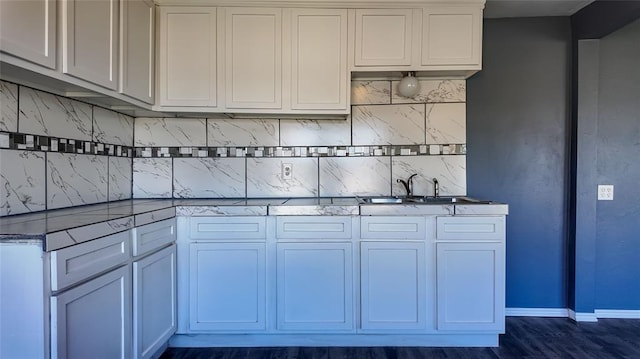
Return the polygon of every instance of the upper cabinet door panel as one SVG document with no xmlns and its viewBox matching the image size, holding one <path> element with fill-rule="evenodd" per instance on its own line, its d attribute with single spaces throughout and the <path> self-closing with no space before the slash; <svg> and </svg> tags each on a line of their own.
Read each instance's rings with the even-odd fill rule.
<svg viewBox="0 0 640 359">
<path fill-rule="evenodd" d="M 23 1 L 19 0 L 1 0 L 0 5 L 0 50 L 10 54 L 52 69 L 56 67 L 56 49 L 56 0 Z"/>
<path fill-rule="evenodd" d="M 225 65 L 226 73 L 226 107 L 231 109 L 235 108 L 278 109 L 282 107 L 281 95 L 282 87 L 282 9 L 226 8 L 226 28 L 225 43 L 226 61 Z"/>
<path fill-rule="evenodd" d="M 295 9 L 292 12 L 292 27 L 291 31 L 292 45 L 292 75 L 291 79 L 292 109 L 345 109 L 347 105 L 347 87 L 348 83 L 347 64 L 347 10 Z"/>
<path fill-rule="evenodd" d="M 480 9 L 472 8 L 438 8 L 423 8 L 422 60 L 420 64 L 424 66 L 437 65 L 481 65 L 481 58 L 482 14 Z"/>
<path fill-rule="evenodd" d="M 121 92 L 136 99 L 152 104 L 154 99 L 154 59 L 155 55 L 154 38 L 154 4 L 146 0 L 128 0 L 121 3 L 121 30 L 120 34 L 121 42 Z"/>
<path fill-rule="evenodd" d="M 119 0 L 97 0 L 93 1 L 73 0 L 62 1 L 63 41 L 63 72 L 79 78 L 113 90 L 117 90 L 118 84 L 118 23 Z"/>
<path fill-rule="evenodd" d="M 413 9 L 357 9 L 356 13 L 355 44 L 355 66 L 410 66 L 412 61 Z"/>
<path fill-rule="evenodd" d="M 160 88 L 160 106 L 192 106 L 215 107 L 217 103 L 216 94 L 216 7 L 160 7 L 160 39 L 159 44 Z"/>
</svg>

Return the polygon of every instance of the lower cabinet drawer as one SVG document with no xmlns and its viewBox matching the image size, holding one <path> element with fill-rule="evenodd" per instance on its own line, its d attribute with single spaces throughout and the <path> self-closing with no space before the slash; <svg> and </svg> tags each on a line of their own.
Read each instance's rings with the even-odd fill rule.
<svg viewBox="0 0 640 359">
<path fill-rule="evenodd" d="M 176 241 L 176 223 L 174 218 L 173 218 L 137 227 L 133 229 L 133 256 L 139 256 L 153 251 L 171 243 Z"/>
<path fill-rule="evenodd" d="M 58 291 L 112 268 L 124 263 L 130 258 L 131 252 L 131 231 L 128 230 L 80 244 L 51 252 L 51 291 Z"/>
<path fill-rule="evenodd" d="M 438 217 L 436 220 L 436 232 L 437 230 L 436 238 L 439 240 L 500 240 L 504 239 L 505 233 L 505 222 L 504 217 L 481 217 L 475 216 L 471 217 L 459 216 L 452 216 L 448 217 Z"/>
<path fill-rule="evenodd" d="M 348 239 L 352 237 L 352 218 L 345 216 L 329 216 L 325 217 L 317 216 L 286 216 L 276 218 L 276 236 L 280 239 Z"/>
<path fill-rule="evenodd" d="M 190 218 L 190 239 L 204 239 L 213 240 L 220 239 L 224 240 L 235 239 L 266 239 L 266 217 L 248 216 L 246 217 L 194 217 Z"/>
<path fill-rule="evenodd" d="M 424 217 L 387 216 L 370 216 L 368 217 L 361 217 L 361 237 L 368 239 L 425 239 L 426 235 L 426 221 Z"/>
</svg>

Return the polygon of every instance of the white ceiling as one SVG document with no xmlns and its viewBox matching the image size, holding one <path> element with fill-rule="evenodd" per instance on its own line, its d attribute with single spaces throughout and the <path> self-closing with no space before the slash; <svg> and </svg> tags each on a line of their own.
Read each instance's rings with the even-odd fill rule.
<svg viewBox="0 0 640 359">
<path fill-rule="evenodd" d="M 487 0 L 485 5 L 484 14 L 484 18 L 526 17 L 551 16 L 570 16 L 595 0 Z"/>
</svg>

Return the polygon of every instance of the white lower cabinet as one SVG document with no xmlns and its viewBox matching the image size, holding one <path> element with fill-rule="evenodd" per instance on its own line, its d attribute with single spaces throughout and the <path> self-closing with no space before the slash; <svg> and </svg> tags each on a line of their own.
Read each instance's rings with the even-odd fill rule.
<svg viewBox="0 0 640 359">
<path fill-rule="evenodd" d="M 176 244 L 172 245 L 133 263 L 133 352 L 135 358 L 151 358 L 169 339 L 176 329 L 177 320 L 176 315 Z"/>
<path fill-rule="evenodd" d="M 342 242 L 314 243 L 277 243 L 277 329 L 288 331 L 346 331 L 354 329 L 353 302 L 353 286 L 352 243 Z"/>
<path fill-rule="evenodd" d="M 52 358 L 103 358 L 107 359 L 118 358 L 129 358 L 131 354 L 131 265 L 126 265 L 58 295 L 51 297 L 51 334 Z"/>
<path fill-rule="evenodd" d="M 438 314 L 437 326 L 439 330 L 488 331 L 504 331 L 504 246 L 500 243 L 437 243 L 437 310 Z"/>
<path fill-rule="evenodd" d="M 265 290 L 266 278 L 266 269 L 265 265 L 266 255 L 264 243 L 191 243 L 189 251 L 189 329 L 195 331 L 255 331 L 266 330 L 266 294 Z"/>
<path fill-rule="evenodd" d="M 426 290 L 427 278 L 425 248 L 424 242 L 414 242 L 394 241 L 392 242 L 361 242 L 360 246 L 361 288 L 361 328 L 388 330 L 425 329 L 427 324 L 426 308 L 429 301 Z"/>
</svg>

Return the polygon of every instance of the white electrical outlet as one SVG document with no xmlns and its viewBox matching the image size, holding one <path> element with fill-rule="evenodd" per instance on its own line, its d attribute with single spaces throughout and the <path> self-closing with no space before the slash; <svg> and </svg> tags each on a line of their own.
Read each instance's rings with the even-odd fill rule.
<svg viewBox="0 0 640 359">
<path fill-rule="evenodd" d="M 598 200 L 613 200 L 614 198 L 614 186 L 612 185 L 598 185 Z"/>
<path fill-rule="evenodd" d="M 285 180 L 291 180 L 292 178 L 292 164 L 290 163 L 282 163 L 282 169 L 281 167 L 282 175 L 282 179 Z"/>
</svg>

